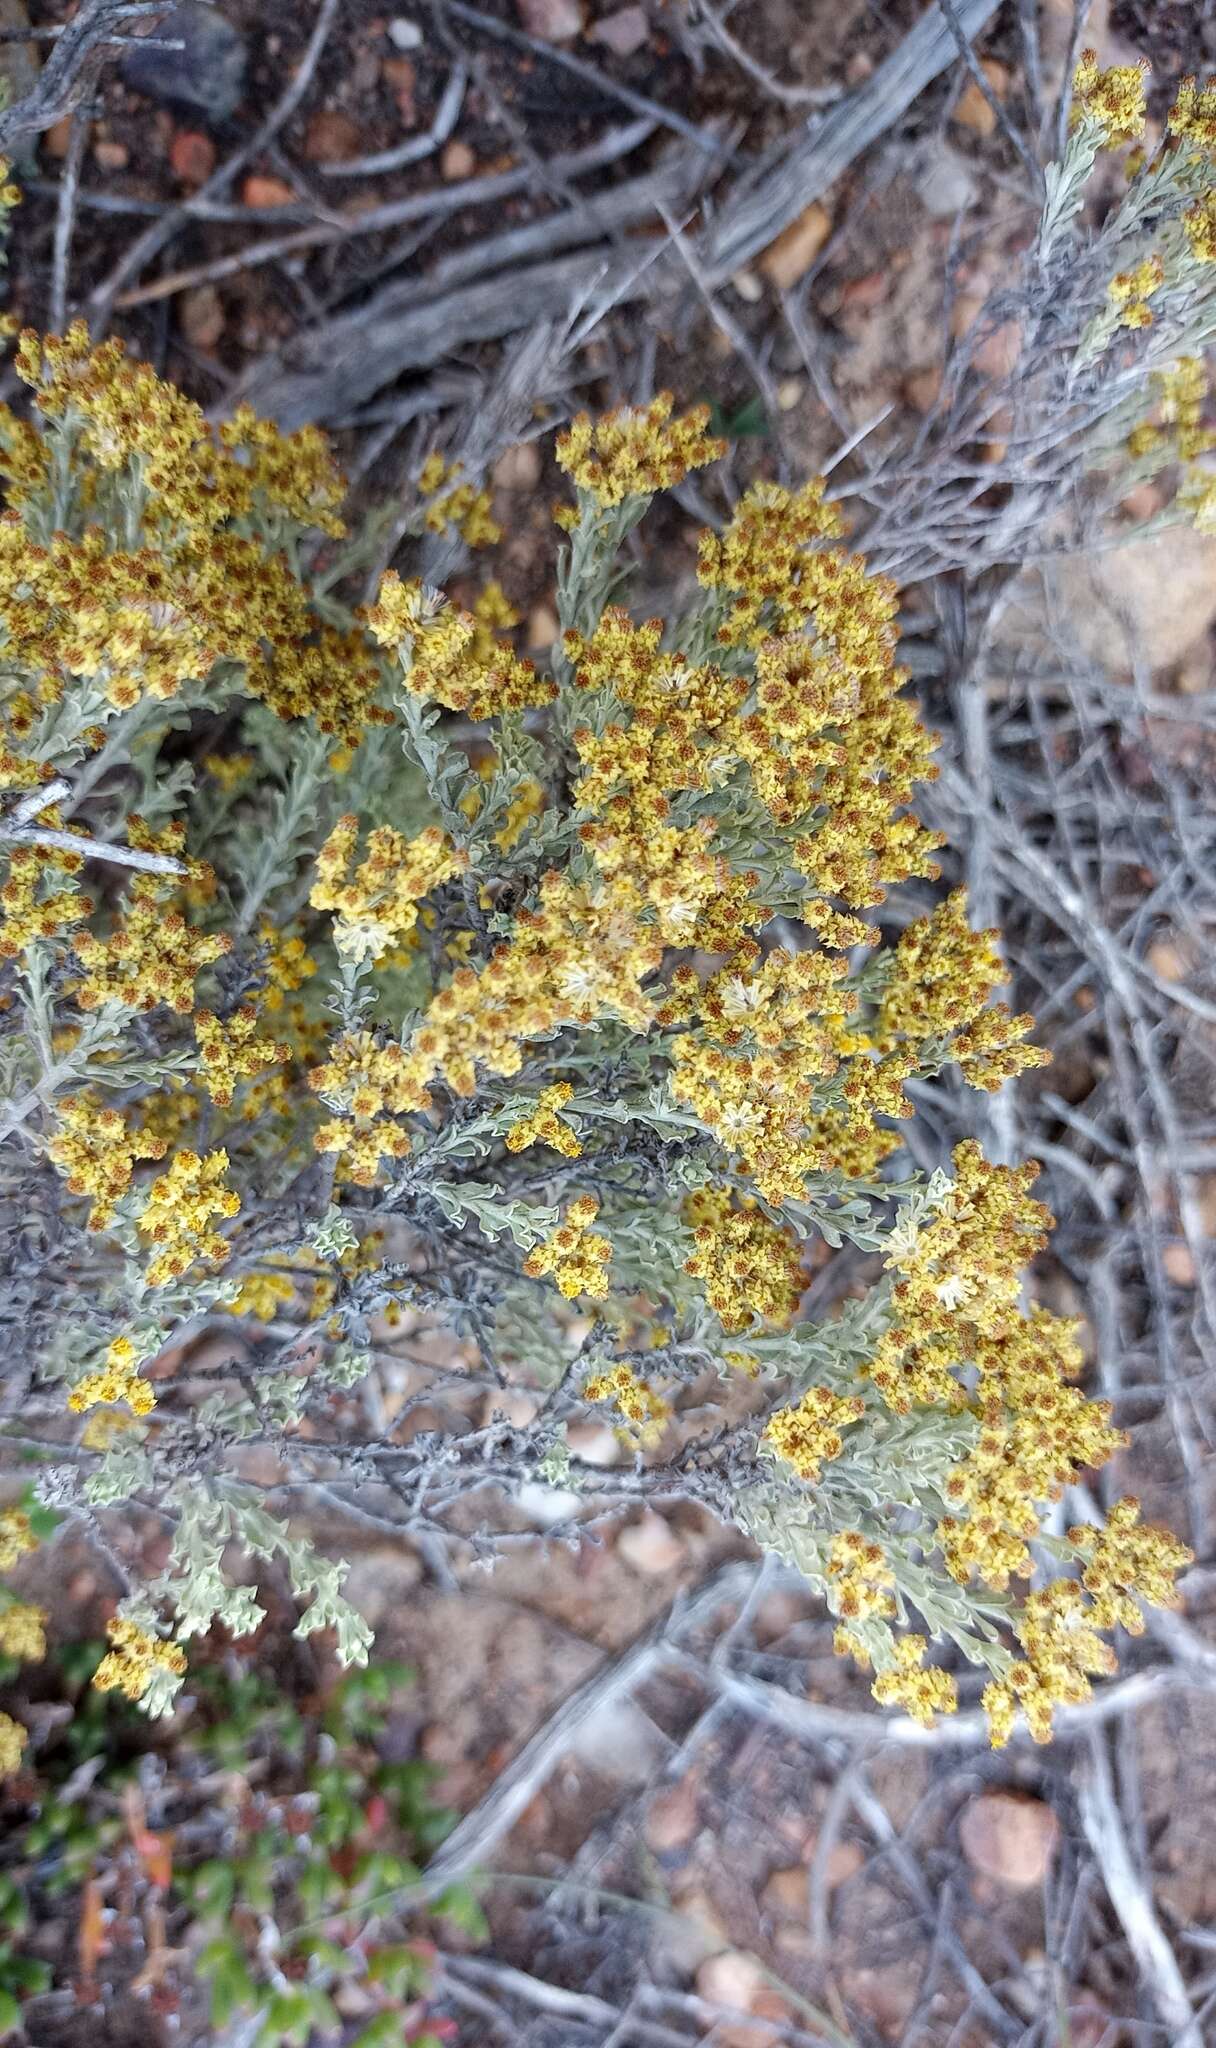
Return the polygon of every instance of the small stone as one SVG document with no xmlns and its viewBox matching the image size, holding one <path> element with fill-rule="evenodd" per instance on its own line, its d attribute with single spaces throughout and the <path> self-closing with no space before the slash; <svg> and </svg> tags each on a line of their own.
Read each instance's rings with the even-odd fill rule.
<svg viewBox="0 0 1216 2048">
<path fill-rule="evenodd" d="M 193 347 L 206 351 L 214 348 L 224 332 L 225 322 L 224 308 L 217 289 L 213 285 L 205 284 L 183 292 L 179 308 L 179 325 L 184 338 Z"/>
<path fill-rule="evenodd" d="M 349 115 L 337 109 L 320 109 L 312 115 L 307 125 L 303 153 L 307 161 L 323 164 L 347 162 L 358 156 L 362 147 L 363 135 L 358 123 Z"/>
<path fill-rule="evenodd" d="M 1128 519 L 1136 523 L 1142 523 L 1152 518 L 1164 508 L 1164 495 L 1159 486 L 1148 479 L 1134 486 L 1120 501 L 1119 509 Z"/>
<path fill-rule="evenodd" d="M 1212 689 L 1214 677 L 1213 654 L 1210 638 L 1206 635 L 1184 655 L 1177 666 L 1173 679 L 1175 690 L 1184 695 L 1204 694 Z M 1141 517 L 1152 516 L 1141 513 Z"/>
<path fill-rule="evenodd" d="M 766 1982 L 759 1961 L 743 1951 L 728 1950 L 706 1960 L 697 1971 L 695 1982 L 697 1994 L 711 2004 L 746 2012 Z"/>
<path fill-rule="evenodd" d="M 130 152 L 126 145 L 118 141 L 104 138 L 96 141 L 93 146 L 94 159 L 100 169 L 107 172 L 120 171 L 128 166 L 130 159 Z"/>
<path fill-rule="evenodd" d="M 996 131 L 998 115 L 978 83 L 973 78 L 960 95 L 952 117 L 956 124 L 983 138 L 988 138 Z M 1002 98 L 1008 86 L 1009 75 L 1006 67 L 995 60 L 986 59 L 981 62 L 980 68 L 998 100 Z"/>
<path fill-rule="evenodd" d="M 917 183 L 917 193 L 927 212 L 934 219 L 950 219 L 963 212 L 973 203 L 976 195 L 976 179 L 968 163 L 959 153 L 946 144 L 934 150 Z"/>
<path fill-rule="evenodd" d="M 1181 983 L 1186 981 L 1190 972 L 1190 964 L 1186 955 L 1176 942 L 1170 939 L 1162 938 L 1152 942 L 1146 951 L 1147 963 L 1159 980 L 1174 983 Z"/>
<path fill-rule="evenodd" d="M 1161 1256 L 1162 1267 L 1170 1281 L 1175 1285 L 1185 1288 L 1194 1288 L 1197 1280 L 1196 1264 L 1189 1246 L 1182 1241 L 1165 1246 Z"/>
<path fill-rule="evenodd" d="M 582 10 L 577 0 L 516 0 L 518 14 L 522 25 L 529 34 L 554 43 L 572 40 L 582 32 Z"/>
<path fill-rule="evenodd" d="M 155 23 L 155 40 L 145 47 L 142 40 L 127 48 L 121 66 L 122 79 L 130 88 L 149 98 L 196 109 L 214 122 L 226 122 L 242 99 L 247 59 L 246 39 L 219 10 L 198 0 L 187 0 Z M 168 41 L 182 44 L 180 49 L 162 47 Z"/>
<path fill-rule="evenodd" d="M 410 58 L 403 56 L 385 60 L 382 66 L 382 76 L 396 102 L 403 125 L 410 128 L 415 124 L 417 117 L 415 101 L 416 67 Z"/>
<path fill-rule="evenodd" d="M 364 98 L 374 92 L 381 79 L 381 56 L 374 48 L 364 48 L 356 54 L 349 78 L 350 89 L 357 97 Z"/>
<path fill-rule="evenodd" d="M 513 1495 L 513 1504 L 533 1526 L 539 1529 L 548 1529 L 569 1521 L 576 1515 L 580 1506 L 580 1495 L 569 1490 L 551 1487 L 535 1482 L 526 1481 L 519 1484 Z"/>
<path fill-rule="evenodd" d="M 829 1893 L 859 1873 L 865 1862 L 865 1853 L 860 1844 L 850 1840 L 842 1840 L 835 1843 L 829 1852 L 825 1873 L 825 1884 Z"/>
<path fill-rule="evenodd" d="M 806 386 L 804 379 L 793 377 L 783 380 L 777 387 L 777 400 L 779 408 L 784 412 L 793 411 L 805 396 Z"/>
<path fill-rule="evenodd" d="M 788 290 L 804 276 L 827 240 L 832 228 L 831 216 L 820 201 L 811 202 L 776 238 L 759 258 L 759 269 L 778 290 Z"/>
<path fill-rule="evenodd" d="M 507 490 L 529 490 L 535 488 L 541 473 L 541 455 L 536 442 L 521 442 L 507 448 L 494 465 L 492 479 L 496 488 Z"/>
<path fill-rule="evenodd" d="M 660 1793 L 649 1807 L 644 1826 L 645 1841 L 656 1854 L 668 1854 L 685 1846 L 695 1834 L 699 1819 L 699 1798 L 696 1778 L 691 1773 Z"/>
<path fill-rule="evenodd" d="M 588 32 L 587 41 L 604 46 L 620 58 L 627 58 L 643 47 L 649 38 L 650 24 L 644 9 L 639 5 L 630 5 L 602 18 Z"/>
<path fill-rule="evenodd" d="M 560 633 L 560 624 L 556 613 L 548 603 L 541 603 L 534 607 L 529 615 L 527 623 L 527 645 L 529 652 L 551 649 Z"/>
<path fill-rule="evenodd" d="M 922 415 L 928 412 L 936 402 L 940 394 L 942 385 L 942 371 L 940 367 L 930 367 L 905 377 L 903 389 L 908 402 Z"/>
<path fill-rule="evenodd" d="M 1042 1883 L 1050 1867 L 1061 1829 L 1054 1811 L 1042 1801 L 999 1790 L 979 1794 L 964 1810 L 960 1823 L 960 1838 L 965 1857 L 973 1869 L 1013 1889 L 1029 1889 Z"/>
<path fill-rule="evenodd" d="M 571 1423 L 567 1429 L 567 1442 L 573 1457 L 581 1463 L 602 1468 L 610 1467 L 619 1463 L 622 1455 L 622 1447 L 614 1429 L 609 1424 L 586 1423 Z"/>
<path fill-rule="evenodd" d="M 205 133 L 197 130 L 183 130 L 175 134 L 169 152 L 171 166 L 176 176 L 185 184 L 196 188 L 203 185 L 212 174 L 216 161 L 216 146 Z"/>
<path fill-rule="evenodd" d="M 64 116 L 43 133 L 42 145 L 48 155 L 61 162 L 66 156 L 70 145 L 75 116 L 69 114 Z"/>
<path fill-rule="evenodd" d="M 989 293 L 989 280 L 984 276 L 977 275 L 970 282 L 967 289 L 960 291 L 955 298 L 951 308 L 949 325 L 952 338 L 961 339 L 974 325 L 986 305 Z"/>
<path fill-rule="evenodd" d="M 874 74 L 874 60 L 867 52 L 859 51 L 848 60 L 845 73 L 846 83 L 855 87 L 865 82 Z"/>
<path fill-rule="evenodd" d="M 685 1561 L 685 1550 L 662 1517 L 648 1510 L 639 1520 L 623 1529 L 617 1539 L 617 1552 L 632 1569 L 647 1576 L 661 1576 L 675 1569 Z"/>
<path fill-rule="evenodd" d="M 424 39 L 421 27 L 415 21 L 403 16 L 397 16 L 388 22 L 386 31 L 389 42 L 399 51 L 408 52 L 421 47 Z"/>
<path fill-rule="evenodd" d="M 243 204 L 252 209 L 267 209 L 296 203 L 298 196 L 290 186 L 277 177 L 261 174 L 252 174 L 245 179 L 242 189 Z"/>
<path fill-rule="evenodd" d="M 743 269 L 736 273 L 731 280 L 732 285 L 737 294 L 746 304 L 758 304 L 763 295 L 763 288 L 761 282 L 751 270 Z"/>
<path fill-rule="evenodd" d="M 458 138 L 454 138 L 445 145 L 440 158 L 440 173 L 446 182 L 458 182 L 472 177 L 477 167 L 477 159 L 470 146 Z"/>
<path fill-rule="evenodd" d="M 890 269 L 877 269 L 858 278 L 850 280 L 843 285 L 840 292 L 840 312 L 867 312 L 883 302 L 889 294 L 891 286 Z"/>
<path fill-rule="evenodd" d="M 765 1912 L 774 1917 L 805 1921 L 809 1908 L 809 1872 L 805 1866 L 799 1865 L 787 1869 L 774 1872 L 765 1885 L 761 1897 L 761 1905 Z"/>
<path fill-rule="evenodd" d="M 1022 327 L 1019 321 L 1012 319 L 1001 323 L 985 336 L 973 354 L 972 361 L 974 368 L 983 375 L 999 381 L 1011 375 L 1021 353 L 1022 341 Z"/>
</svg>

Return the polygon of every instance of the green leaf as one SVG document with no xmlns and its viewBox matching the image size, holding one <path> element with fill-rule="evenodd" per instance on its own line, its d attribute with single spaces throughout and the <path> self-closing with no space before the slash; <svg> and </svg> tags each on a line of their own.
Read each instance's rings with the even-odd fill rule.
<svg viewBox="0 0 1216 2048">
<path fill-rule="evenodd" d="M 467 1885 L 460 1884 L 450 1887 L 437 1897 L 433 1904 L 433 1913 L 444 1918 L 474 1941 L 483 1942 L 488 1940 L 490 1932 L 489 1923 L 476 1895 Z"/>
<path fill-rule="evenodd" d="M 224 2026 L 238 2013 L 256 2006 L 259 1993 L 236 1942 L 228 1937 L 221 1937 L 205 1946 L 199 1956 L 197 1966 L 199 1976 L 210 1982 L 210 2015 L 214 2027 Z"/>
<path fill-rule="evenodd" d="M 385 2011 L 372 2019 L 350 2042 L 349 2048 L 403 2048 L 404 2037 L 401 2030 L 402 2025 L 400 2015 Z"/>
<path fill-rule="evenodd" d="M 428 1954 L 406 1943 L 387 1946 L 371 1953 L 368 1959 L 367 1974 L 369 1981 L 380 1984 L 397 1999 L 416 1998 L 430 1987 L 433 1965 Z"/>
<path fill-rule="evenodd" d="M 711 402 L 709 430 L 713 435 L 731 440 L 766 437 L 772 432 L 762 397 L 756 392 L 734 411 L 728 414 L 717 401 Z"/>
</svg>

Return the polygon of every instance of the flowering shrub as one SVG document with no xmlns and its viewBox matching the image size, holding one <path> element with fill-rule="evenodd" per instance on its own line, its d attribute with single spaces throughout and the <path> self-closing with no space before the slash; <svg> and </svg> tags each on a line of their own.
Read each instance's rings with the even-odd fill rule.
<svg viewBox="0 0 1216 2048">
<path fill-rule="evenodd" d="M 1139 1600 L 1169 1602 L 1185 1549 L 1124 1501 L 1105 1526 L 1046 1535 L 1042 1509 L 1123 1441 L 1105 1405 L 1080 1391 L 1077 1329 L 1029 1299 L 1026 1276 L 1052 1221 L 1033 1195 L 1034 1167 L 990 1164 L 970 1141 L 932 1175 L 912 1170 L 900 1138 L 912 1084 L 949 1068 L 988 1091 L 1047 1058 L 995 994 L 1004 978 L 995 932 L 972 930 L 959 892 L 888 940 L 880 919 L 891 886 L 937 878 L 937 842 L 913 809 L 935 752 L 896 660 L 896 590 L 851 550 L 823 484 L 754 483 L 700 548 L 695 590 L 674 616 L 639 621 L 625 606 L 623 551 L 656 493 L 721 456 L 702 410 L 675 416 L 670 401 L 570 427 L 556 443 L 574 498 L 559 510 L 561 638 L 536 667 L 503 635 L 517 621 L 494 583 L 468 609 L 390 570 L 363 612 L 343 599 L 364 544 L 344 528 L 342 483 L 317 432 L 284 436 L 243 409 L 215 434 L 181 394 L 79 329 L 18 347 L 33 414 L 2 423 L 9 512 L 0 526 L 2 1037 L 9 1412 L 46 1455 L 37 1492 L 97 1544 L 124 1589 L 96 1682 L 163 1712 L 181 1684 L 192 1636 L 253 1630 L 262 1610 L 239 1555 L 286 1565 L 307 1630 L 332 1629 L 345 1662 L 365 1657 L 371 1633 L 342 1596 L 342 1572 L 271 1506 L 310 1485 L 419 1534 L 454 1531 L 491 1553 L 490 1497 L 536 1480 L 628 1501 L 682 1492 L 728 1518 L 819 1586 L 878 1697 L 926 1720 L 955 1706 L 954 1677 L 924 1658 L 942 1637 L 983 1669 L 995 1742 L 1023 1715 L 1036 1739 L 1112 1665 L 1111 1629 L 1141 1627 Z M 1133 247 L 1074 365 L 1139 341 L 1166 308 L 1202 332 L 1212 250 L 1204 182 L 1216 112 L 1186 87 L 1162 152 L 1132 183 L 1122 239 Z M 535 1419 L 401 1436 L 357 1391 L 404 1318 L 445 1325 L 463 1342 L 468 1383 L 539 1388 Z M 1164 370 L 1120 442 L 1123 470 L 1183 464 L 1179 506 L 1208 521 L 1202 371 L 1189 359 Z M 1098 148 L 1137 135 L 1144 81 L 1084 63 L 1069 154 L 1052 175 L 1037 260 L 1070 229 Z M 799 1318 L 808 1246 L 848 1242 L 871 1258 L 872 1285 L 824 1322 Z M 455 525 L 471 544 L 496 538 L 485 494 L 432 458 L 414 530 Z M 639 1456 L 593 1478 L 566 1432 L 599 1412 Z M 122 1514 L 132 1500 L 166 1520 L 168 1560 L 139 1581 Z M 28 1537 L 17 1510 L 4 1519 L 10 1563 Z M 1029 1590 L 1036 1546 L 1060 1574 Z"/>
</svg>

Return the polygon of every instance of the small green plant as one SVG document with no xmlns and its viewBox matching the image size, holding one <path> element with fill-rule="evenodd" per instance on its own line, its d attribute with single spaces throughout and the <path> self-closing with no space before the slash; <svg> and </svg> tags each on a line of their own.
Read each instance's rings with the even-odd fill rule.
<svg viewBox="0 0 1216 2048">
<path fill-rule="evenodd" d="M 286 1698 L 281 1686 L 229 1659 L 200 1666 L 162 1746 L 148 1753 L 142 1716 L 89 1686 L 102 1649 L 76 1644 L 48 1670 L 72 1706 L 72 1718 L 35 1776 L 25 1773 L 9 1787 L 0 1878 L 0 2023 L 17 2030 L 24 2001 L 71 1983 L 83 1999 L 123 1980 L 154 1993 L 160 2009 L 205 2022 L 218 2030 L 240 2016 L 256 2022 L 256 2048 L 292 2048 L 339 2035 L 348 2048 L 442 2048 L 449 2023 L 427 2016 L 435 1926 L 480 1938 L 485 1928 L 474 1891 L 450 1887 L 427 1909 L 411 1907 L 411 1889 L 453 1821 L 433 1796 L 434 1767 L 421 1760 L 390 1761 L 381 1753 L 390 1712 L 411 1683 L 407 1667 L 382 1663 L 339 1677 L 320 1701 Z M 65 1929 L 65 1949 L 55 1966 L 26 1952 L 31 1921 Z"/>
</svg>

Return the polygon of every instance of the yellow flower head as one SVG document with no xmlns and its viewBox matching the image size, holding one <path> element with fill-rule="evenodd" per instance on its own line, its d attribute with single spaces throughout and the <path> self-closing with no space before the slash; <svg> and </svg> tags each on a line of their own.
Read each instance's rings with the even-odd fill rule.
<svg viewBox="0 0 1216 2048">
<path fill-rule="evenodd" d="M 12 1777 L 20 1768 L 22 1757 L 29 1740 L 28 1730 L 6 1713 L 0 1713 L 0 1778 Z"/>
<path fill-rule="evenodd" d="M 178 1678 L 185 1673 L 187 1662 L 185 1652 L 175 1643 L 165 1641 L 138 1627 L 133 1621 L 116 1616 L 106 1626 L 111 1647 L 98 1666 L 91 1683 L 97 1691 L 119 1690 L 132 1702 L 142 1699 L 158 1672 Z"/>
<path fill-rule="evenodd" d="M 231 1253 L 228 1242 L 212 1224 L 212 1218 L 234 1218 L 241 1206 L 239 1194 L 221 1184 L 229 1164 L 228 1153 L 221 1148 L 202 1156 L 188 1149 L 175 1153 L 167 1173 L 154 1180 L 136 1219 L 139 1231 L 156 1250 L 145 1271 L 148 1284 L 155 1287 L 182 1276 L 195 1264 L 222 1265 Z"/>
<path fill-rule="evenodd" d="M 606 1298 L 609 1290 L 608 1268 L 612 1255 L 611 1241 L 590 1229 L 600 1206 L 594 1197 L 585 1194 L 571 1202 L 561 1223 L 524 1261 L 524 1270 L 532 1279 L 550 1275 L 562 1294 L 569 1299 L 586 1296 L 594 1300 Z"/>
<path fill-rule="evenodd" d="M 535 1109 L 511 1125 L 506 1134 L 506 1148 L 512 1152 L 520 1152 L 535 1144 L 545 1144 L 567 1157 L 580 1157 L 581 1148 L 575 1128 L 558 1114 L 574 1093 L 572 1085 L 560 1081 L 543 1090 L 537 1099 Z"/>
<path fill-rule="evenodd" d="M 418 905 L 425 896 L 468 866 L 466 857 L 438 827 L 429 827 L 410 841 L 389 826 L 376 827 L 368 836 L 366 857 L 354 866 L 358 834 L 358 818 L 352 813 L 341 818 L 317 856 L 317 879 L 309 899 L 312 906 L 336 913 L 334 941 L 339 953 L 352 959 L 376 961 L 413 932 L 418 918 Z"/>
<path fill-rule="evenodd" d="M 23 1510 L 10 1507 L 0 1510 L 0 1571 L 8 1571 L 16 1564 L 20 1557 L 37 1547 L 37 1539 L 33 1533 L 28 1515 Z"/>
<path fill-rule="evenodd" d="M 1100 69 L 1094 50 L 1087 50 L 1082 55 L 1073 78 L 1073 98 L 1070 119 L 1074 127 L 1084 120 L 1096 123 L 1102 132 L 1102 144 L 1110 146 L 1143 136 L 1145 123 L 1145 84 L 1148 68 L 1145 64 Z"/>
<path fill-rule="evenodd" d="M 760 1437 L 761 1445 L 791 1467 L 798 1477 L 811 1483 L 819 1479 L 821 1463 L 840 1457 L 846 1445 L 841 1431 L 862 1418 L 865 1406 L 862 1397 L 839 1395 L 826 1387 L 812 1386 L 792 1405 L 776 1411 L 769 1419 Z"/>
<path fill-rule="evenodd" d="M 44 1610 L 36 1606 L 16 1601 L 0 1609 L 0 1652 L 27 1662 L 41 1661 L 46 1651 L 45 1624 L 48 1616 Z"/>
<path fill-rule="evenodd" d="M 1118 312 L 1117 324 L 1134 330 L 1151 326 L 1154 317 L 1148 302 L 1161 288 L 1165 280 L 1164 264 L 1160 256 L 1155 253 L 1144 259 L 1130 271 L 1119 273 L 1108 284 L 1108 297 Z"/>
<path fill-rule="evenodd" d="M 615 507 L 631 496 L 646 496 L 679 483 L 692 470 L 719 459 L 726 453 L 726 442 L 706 435 L 710 408 L 701 405 L 674 419 L 672 394 L 663 392 L 643 408 L 619 410 L 593 421 L 587 413 L 579 414 L 555 443 L 558 465 L 604 509 Z"/>
<path fill-rule="evenodd" d="M 640 1448 L 652 1448 L 658 1443 L 673 1412 L 669 1403 L 646 1382 L 637 1376 L 630 1366 L 622 1362 L 587 1380 L 582 1387 L 583 1398 L 595 1402 L 611 1402 L 629 1427 L 623 1434 Z"/>
<path fill-rule="evenodd" d="M 1210 84 L 1201 88 L 1191 75 L 1180 82 L 1175 100 L 1167 119 L 1167 131 L 1187 146 L 1199 151 L 1210 152 L 1216 150 L 1216 86 Z"/>
</svg>

